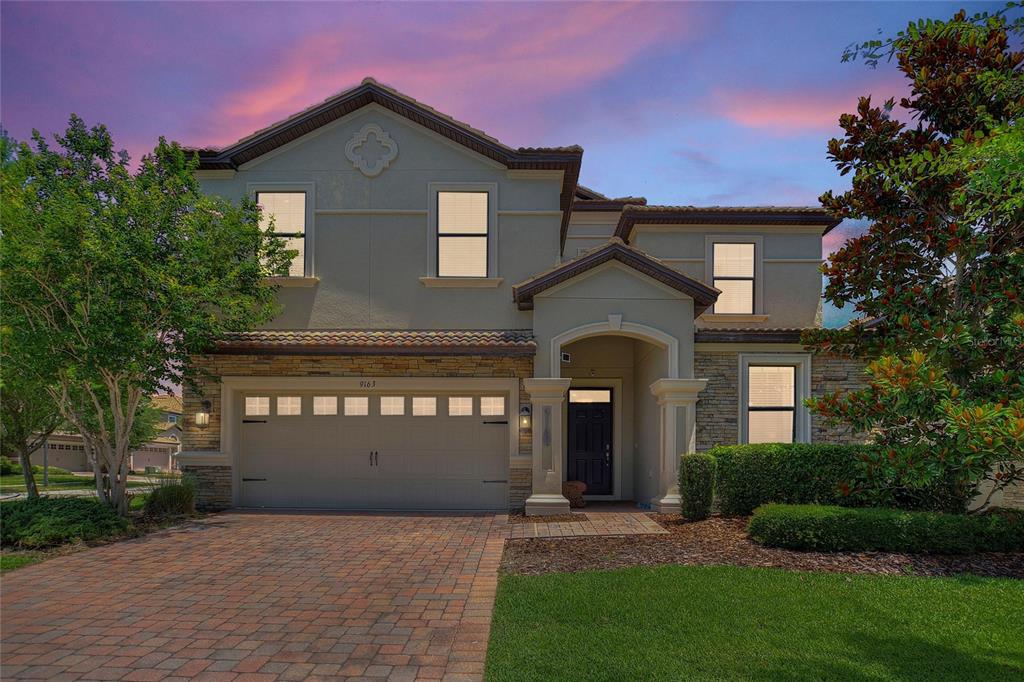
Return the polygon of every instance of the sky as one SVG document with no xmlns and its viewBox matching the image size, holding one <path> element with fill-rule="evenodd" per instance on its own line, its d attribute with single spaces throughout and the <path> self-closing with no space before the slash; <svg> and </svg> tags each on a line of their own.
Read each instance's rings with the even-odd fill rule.
<svg viewBox="0 0 1024 682">
<path fill-rule="evenodd" d="M 873 70 L 860 63 L 841 63 L 842 50 L 852 43 L 893 34 L 915 18 L 948 18 L 958 9 L 998 9 L 1002 3 L 664 3 L 483 3 L 5 2 L 0 3 L 0 123 L 16 139 L 25 139 L 34 127 L 47 135 L 63 130 L 71 113 L 108 126 L 116 142 L 137 159 L 163 136 L 189 146 L 223 146 L 372 76 L 515 147 L 580 144 L 585 150 L 580 183 L 610 196 L 645 196 L 651 204 L 726 205 L 816 205 L 821 192 L 849 187 L 826 158 L 827 140 L 839 133 L 838 115 L 853 110 L 860 95 L 880 100 L 905 93 L 905 82 L 891 64 Z M 825 238 L 824 257 L 863 226 L 844 223 Z M 826 323 L 842 324 L 850 313 L 826 307 Z"/>
</svg>

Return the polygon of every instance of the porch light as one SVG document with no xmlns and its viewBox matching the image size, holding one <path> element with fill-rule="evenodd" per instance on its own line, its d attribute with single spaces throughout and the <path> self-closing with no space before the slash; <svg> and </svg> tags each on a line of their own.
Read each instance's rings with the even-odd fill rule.
<svg viewBox="0 0 1024 682">
<path fill-rule="evenodd" d="M 201 405 L 201 410 L 195 414 L 195 422 L 198 427 L 203 428 L 208 427 L 210 418 L 210 411 L 213 404 L 208 400 L 204 400 Z"/>
<path fill-rule="evenodd" d="M 520 427 L 524 429 L 530 428 L 531 424 L 531 408 L 528 404 L 520 407 L 519 419 Z"/>
</svg>

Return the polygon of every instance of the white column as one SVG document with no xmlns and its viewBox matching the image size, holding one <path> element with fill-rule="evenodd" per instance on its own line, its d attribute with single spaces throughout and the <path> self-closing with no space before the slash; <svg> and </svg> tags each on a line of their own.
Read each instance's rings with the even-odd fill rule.
<svg viewBox="0 0 1024 682">
<path fill-rule="evenodd" d="M 565 456 L 563 429 L 564 418 L 563 413 L 565 397 L 571 380 L 559 378 L 533 378 L 524 380 L 524 387 L 531 397 L 532 409 L 532 493 L 525 503 L 526 515 L 548 515 L 569 513 L 569 501 L 562 495 L 563 467 Z"/>
<path fill-rule="evenodd" d="M 660 422 L 658 492 L 651 501 L 652 508 L 659 513 L 680 513 L 681 505 L 678 487 L 678 463 L 681 454 L 695 452 L 696 439 L 695 424 L 695 408 L 698 393 L 706 387 L 707 379 L 678 379 L 662 378 L 651 384 L 650 389 L 659 404 Z"/>
</svg>

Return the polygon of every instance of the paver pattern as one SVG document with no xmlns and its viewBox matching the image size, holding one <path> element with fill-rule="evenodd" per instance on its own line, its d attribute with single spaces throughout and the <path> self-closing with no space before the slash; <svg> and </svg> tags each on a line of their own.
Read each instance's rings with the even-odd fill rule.
<svg viewBox="0 0 1024 682">
<path fill-rule="evenodd" d="M 482 678 L 501 553 L 508 529 L 505 515 L 417 515 L 230 512 L 140 538 L 45 561 L 3 576 L 0 632 L 3 679 L 182 680 L 426 679 L 465 680 Z"/>
<path fill-rule="evenodd" d="M 579 520 L 552 522 L 545 522 L 542 517 L 538 517 L 536 522 L 509 524 L 509 539 L 570 537 L 583 536 L 620 536 L 654 534 L 665 534 L 669 532 L 644 513 L 628 512 L 573 512 L 573 516 L 580 516 Z"/>
</svg>

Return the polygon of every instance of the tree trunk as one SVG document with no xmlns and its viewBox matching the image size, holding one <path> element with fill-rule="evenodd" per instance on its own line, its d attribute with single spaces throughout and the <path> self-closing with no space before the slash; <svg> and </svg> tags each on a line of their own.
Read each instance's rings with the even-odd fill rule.
<svg viewBox="0 0 1024 682">
<path fill-rule="evenodd" d="M 23 473 L 28 498 L 33 499 L 39 497 L 38 489 L 34 477 L 31 461 L 31 452 L 27 444 L 23 444 L 19 449 L 19 458 Z"/>
</svg>

